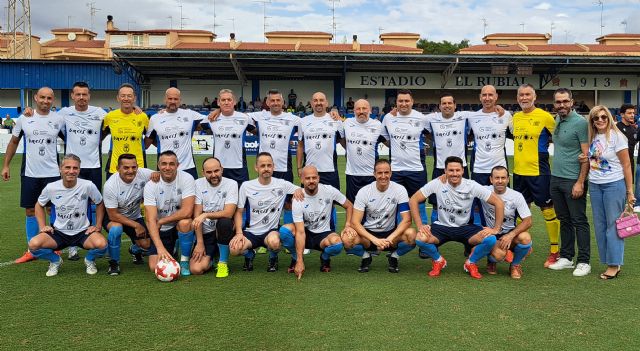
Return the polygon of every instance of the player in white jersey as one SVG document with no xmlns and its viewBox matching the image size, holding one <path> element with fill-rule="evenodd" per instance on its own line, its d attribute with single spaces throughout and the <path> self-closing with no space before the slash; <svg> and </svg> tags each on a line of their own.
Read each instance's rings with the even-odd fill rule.
<svg viewBox="0 0 640 351">
<path fill-rule="evenodd" d="M 238 198 L 238 205 L 234 217 L 234 225 L 235 235 L 229 243 L 231 254 L 235 256 L 244 255 L 245 259 L 243 270 L 252 272 L 255 253 L 254 249 L 260 247 L 266 247 L 270 254 L 267 272 L 275 272 L 278 268 L 278 253 L 281 247 L 281 239 L 278 229 L 281 212 L 287 194 L 297 193 L 294 198 L 302 198 L 302 189 L 285 180 L 272 177 L 274 164 L 271 155 L 267 153 L 259 153 L 256 157 L 255 169 L 259 178 L 243 183 L 240 187 Z M 245 226 L 243 229 L 243 216 L 245 216 Z"/>
<path fill-rule="evenodd" d="M 292 259 L 288 272 L 295 273 L 299 280 L 306 269 L 302 258 L 304 249 L 314 249 L 322 252 L 320 256 L 321 263 L 320 272 L 331 272 L 330 260 L 332 256 L 336 256 L 342 251 L 343 245 L 340 236 L 330 226 L 333 204 L 337 203 L 345 209 L 346 215 L 345 225 L 341 235 L 346 235 L 350 232 L 356 234 L 351 227 L 352 203 L 337 189 L 329 185 L 319 184 L 319 175 L 316 166 L 305 166 L 302 171 L 302 181 L 305 194 L 304 201 L 293 201 L 293 223 L 286 224 L 280 228 L 280 235 L 282 243 L 292 254 Z"/>
<path fill-rule="evenodd" d="M 369 102 L 363 99 L 360 99 L 355 102 L 354 107 L 355 118 L 350 118 L 344 121 L 344 125 L 346 145 L 346 196 L 349 201 L 353 202 L 360 188 L 375 181 L 373 169 L 374 164 L 378 157 L 377 147 L 379 142 L 385 139 L 381 137 L 382 129 L 382 124 L 378 120 L 370 118 L 371 108 Z"/>
<path fill-rule="evenodd" d="M 197 172 L 193 157 L 192 139 L 193 133 L 197 125 L 202 121 L 205 116 L 192 110 L 178 108 L 181 104 L 181 93 L 179 89 L 173 87 L 167 89 L 165 93 L 165 101 L 166 109 L 161 113 L 151 116 L 147 130 L 145 140 L 147 144 L 153 143 L 157 148 L 158 154 L 166 150 L 172 150 L 178 156 L 179 170 L 189 173 L 195 179 L 199 178 Z"/>
<path fill-rule="evenodd" d="M 219 255 L 216 277 L 223 278 L 228 276 L 229 243 L 234 234 L 232 218 L 236 210 L 238 199 L 238 184 L 233 180 L 222 176 L 223 168 L 218 159 L 211 157 L 204 161 L 202 167 L 203 177 L 196 180 L 195 185 L 195 191 L 196 195 L 193 224 L 196 235 L 196 243 L 190 264 L 191 274 L 203 274 L 210 268 L 217 244 Z"/>
<path fill-rule="evenodd" d="M 313 114 L 304 117 L 300 122 L 298 133 L 297 158 L 298 175 L 300 176 L 303 166 L 308 165 L 313 165 L 317 167 L 320 177 L 320 183 L 330 185 L 337 189 L 340 189 L 340 183 L 338 174 L 336 145 L 339 141 L 344 147 L 344 129 L 342 121 L 333 119 L 326 111 L 328 103 L 325 94 L 321 92 L 317 92 L 312 95 Z"/>
<path fill-rule="evenodd" d="M 455 156 L 449 156 L 445 161 L 446 183 L 437 178 L 429 182 L 411 197 L 410 202 L 412 216 L 418 230 L 416 244 L 424 255 L 432 258 L 433 262 L 429 276 L 436 277 L 440 275 L 441 271 L 447 264 L 446 260 L 440 254 L 438 250 L 439 246 L 449 241 L 455 241 L 474 246 L 471 254 L 464 264 L 464 268 L 474 279 L 481 279 L 481 275 L 478 271 L 477 263 L 479 259 L 488 255 L 496 242 L 496 234 L 500 233 L 503 220 L 504 207 L 502 200 L 488 189 L 471 180 L 463 179 L 463 160 Z M 495 223 L 493 228 L 487 227 L 483 228 L 474 224 L 469 224 L 469 220 L 472 214 L 472 205 L 476 197 L 495 206 Z M 426 200 L 431 194 L 436 194 L 438 202 L 438 220 L 430 225 L 423 225 L 418 205 Z"/>
<path fill-rule="evenodd" d="M 510 274 L 513 279 L 520 279 L 522 275 L 522 271 L 521 262 L 529 252 L 532 246 L 532 241 L 531 236 L 528 231 L 532 225 L 532 218 L 530 210 L 524 196 L 520 193 L 508 187 L 509 181 L 509 174 L 507 168 L 503 166 L 495 166 L 490 173 L 490 181 L 493 185 L 485 187 L 494 192 L 504 202 L 504 219 L 500 233 L 496 235 L 497 241 L 491 252 L 487 268 L 488 274 L 496 274 L 496 262 L 504 260 L 509 250 L 513 251 L 513 258 L 510 263 Z M 482 202 L 483 216 L 486 226 L 493 227 L 495 223 L 495 208 L 486 202 Z M 523 219 L 519 224 L 515 221 L 519 218 Z"/>
<path fill-rule="evenodd" d="M 228 89 L 223 89 L 219 91 L 218 100 L 221 116 L 213 121 L 209 121 L 210 126 L 213 133 L 214 143 L 214 149 L 213 156 L 219 159 L 224 169 L 223 176 L 234 180 L 240 185 L 245 181 L 249 180 L 246 159 L 246 155 L 244 146 L 245 134 L 247 131 L 251 132 L 255 129 L 251 118 L 245 114 L 235 111 L 234 107 L 236 103 L 236 99 L 232 91 Z"/>
<path fill-rule="evenodd" d="M 120 275 L 120 269 L 119 265 L 120 259 L 121 236 L 123 232 L 127 234 L 132 242 L 129 251 L 133 258 L 133 263 L 137 265 L 143 264 L 143 250 L 147 250 L 150 246 L 150 240 L 145 222 L 143 220 L 140 207 L 143 202 L 143 191 L 146 184 L 149 180 L 156 182 L 160 179 L 159 173 L 145 168 L 139 168 L 135 155 L 131 154 L 121 154 L 118 159 L 117 168 L 117 173 L 106 181 L 104 185 L 103 195 L 106 214 L 103 226 L 108 232 L 109 253 L 110 257 L 108 275 Z"/>
<path fill-rule="evenodd" d="M 36 258 L 50 260 L 49 268 L 46 275 L 51 276 L 57 275 L 63 259 L 53 251 L 61 250 L 69 246 L 78 246 L 89 250 L 85 258 L 86 273 L 92 275 L 97 273 L 95 258 L 105 254 L 107 249 L 107 242 L 101 233 L 101 225 L 104 214 L 104 208 L 100 192 L 96 186 L 90 181 L 78 178 L 81 162 L 79 157 L 73 154 L 67 154 L 64 158 L 59 170 L 62 179 L 46 185 L 39 197 L 35 206 L 35 212 L 39 229 L 39 233 L 29 241 L 29 249 Z M 55 222 L 50 226 L 46 226 L 45 211 L 44 207 L 50 202 L 56 207 Z M 87 214 L 89 201 L 97 204 L 96 211 L 97 225 L 91 227 Z"/>
<path fill-rule="evenodd" d="M 172 259 L 171 254 L 174 250 L 176 242 L 179 239 L 181 276 L 190 276 L 189 263 L 194 240 L 194 234 L 192 226 L 192 219 L 195 197 L 195 186 L 193 177 L 189 174 L 178 170 L 179 165 L 177 160 L 177 156 L 171 149 L 161 153 L 158 160 L 158 166 L 161 176 L 159 183 L 149 182 L 144 186 L 144 203 L 146 222 L 149 235 L 152 241 L 149 251 L 149 267 L 153 272 L 158 260 Z"/>
<path fill-rule="evenodd" d="M 388 271 L 392 273 L 399 273 L 398 258 L 415 248 L 415 240 L 416 232 L 411 226 L 407 191 L 400 185 L 390 180 L 392 176 L 391 165 L 387 159 L 378 159 L 374 166 L 374 176 L 376 181 L 360 189 L 356 197 L 351 223 L 352 231 L 343 233 L 342 238 L 347 253 L 356 255 L 362 258 L 358 272 L 365 273 L 369 271 L 372 260 L 371 251 L 385 250 L 391 251 L 388 255 Z M 398 213 L 401 219 L 399 223 L 397 221 Z"/>
<path fill-rule="evenodd" d="M 62 135 L 64 128 L 64 118 L 56 112 L 50 110 L 55 99 L 53 90 L 47 87 L 43 87 L 35 94 L 34 98 L 36 109 L 33 118 L 18 118 L 6 150 L 2 172 L 3 181 L 10 181 L 10 163 L 22 138 L 24 143 L 21 172 L 21 186 L 20 207 L 25 208 L 26 218 L 25 224 L 27 243 L 38 233 L 38 226 L 34 210 L 39 195 L 47 184 L 60 179 L 57 145 L 57 138 Z M 23 263 L 36 259 L 29 250 L 14 262 Z"/>
</svg>

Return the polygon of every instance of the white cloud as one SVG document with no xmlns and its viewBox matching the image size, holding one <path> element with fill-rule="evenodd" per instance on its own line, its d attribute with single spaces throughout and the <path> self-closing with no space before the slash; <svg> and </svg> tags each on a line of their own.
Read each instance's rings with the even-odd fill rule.
<svg viewBox="0 0 640 351">
<path fill-rule="evenodd" d="M 549 10 L 551 8 L 551 4 L 550 4 L 546 2 L 542 2 L 534 7 L 534 9 L 541 10 Z"/>
</svg>

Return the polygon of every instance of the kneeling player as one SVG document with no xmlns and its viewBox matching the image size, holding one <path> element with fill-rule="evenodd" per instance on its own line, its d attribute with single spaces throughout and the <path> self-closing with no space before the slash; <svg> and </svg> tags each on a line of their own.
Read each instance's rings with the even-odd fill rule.
<svg viewBox="0 0 640 351">
<path fill-rule="evenodd" d="M 244 271 L 253 271 L 253 260 L 255 256 L 254 248 L 266 247 L 270 254 L 267 272 L 274 272 L 278 270 L 278 253 L 281 247 L 281 238 L 278 229 L 279 221 L 286 194 L 294 194 L 294 199 L 303 199 L 302 190 L 290 182 L 285 180 L 272 177 L 274 166 L 273 160 L 270 154 L 266 152 L 260 152 L 256 158 L 255 169 L 259 178 L 242 183 L 239 191 L 238 204 L 234 218 L 235 235 L 229 243 L 231 254 L 235 256 L 245 255 Z M 245 213 L 245 205 L 247 210 L 244 232 L 242 225 L 242 218 Z"/>
<path fill-rule="evenodd" d="M 343 233 L 342 238 L 347 253 L 362 257 L 361 265 L 358 271 L 364 273 L 369 271 L 372 258 L 369 251 L 387 250 L 392 251 L 388 256 L 388 270 L 392 273 L 399 273 L 398 258 L 412 250 L 415 246 L 416 231 L 411 226 L 407 192 L 402 186 L 390 180 L 392 175 L 390 162 L 385 159 L 378 159 L 374 166 L 374 176 L 376 181 L 361 188 L 356 196 L 353 213 L 351 220 L 351 226 L 356 233 L 349 232 Z M 400 212 L 401 223 L 396 223 L 396 216 Z"/>
<path fill-rule="evenodd" d="M 280 228 L 280 235 L 283 245 L 292 252 L 292 260 L 288 272 L 294 272 L 299 279 L 304 272 L 303 252 L 305 248 L 318 250 L 322 252 L 320 256 L 321 262 L 320 271 L 325 272 L 331 272 L 330 261 L 331 257 L 337 255 L 342 251 L 343 245 L 340 236 L 331 230 L 330 224 L 334 202 L 346 209 L 346 222 L 342 235 L 352 230 L 350 224 L 353 206 L 339 190 L 329 185 L 319 184 L 319 176 L 316 166 L 305 166 L 301 173 L 305 196 L 303 201 L 294 201 L 292 206 L 293 224 L 286 224 Z M 294 232 L 295 234 L 295 246 L 294 243 Z"/>
<path fill-rule="evenodd" d="M 60 167 L 61 180 L 47 184 L 39 197 L 35 207 L 35 213 L 40 232 L 28 242 L 29 249 L 33 255 L 40 259 L 50 260 L 50 264 L 46 276 L 56 276 L 62 263 L 62 258 L 53 252 L 72 246 L 82 247 L 89 251 L 84 260 L 87 274 L 93 275 L 97 273 L 95 258 L 106 254 L 107 240 L 101 235 L 101 225 L 91 226 L 87 214 L 89 200 L 96 204 L 96 213 L 97 223 L 102 223 L 104 215 L 104 208 L 101 194 L 95 185 L 90 181 L 78 178 L 80 170 L 80 158 L 73 154 L 66 154 Z M 55 206 L 55 221 L 52 227 L 46 226 L 45 211 L 44 207 L 50 202 Z"/>
<path fill-rule="evenodd" d="M 487 268 L 488 274 L 496 274 L 496 262 L 504 260 L 508 250 L 513 250 L 513 258 L 510 268 L 510 276 L 515 279 L 520 279 L 522 275 L 521 263 L 528 253 L 532 245 L 531 236 L 528 231 L 532 224 L 532 219 L 530 210 L 522 194 L 512 189 L 508 188 L 509 180 L 509 174 L 507 169 L 502 166 L 497 166 L 492 169 L 489 179 L 492 185 L 486 187 L 494 192 L 504 202 L 504 219 L 500 233 L 496 235 L 497 241 L 496 245 L 492 249 Z M 495 208 L 486 202 L 482 202 L 483 215 L 486 225 L 492 227 L 495 222 Z M 516 225 L 516 220 L 519 216 L 523 221 Z"/>
<path fill-rule="evenodd" d="M 482 276 L 478 271 L 477 262 L 483 257 L 487 256 L 497 241 L 495 235 L 500 232 L 503 220 L 503 201 L 488 189 L 471 180 L 463 179 L 463 160 L 456 156 L 449 156 L 445 162 L 446 183 L 444 183 L 439 179 L 435 179 L 429 182 L 413 195 L 410 201 L 411 213 L 419 231 L 417 236 L 416 243 L 422 252 L 433 259 L 432 268 L 428 275 L 432 277 L 438 277 L 442 269 L 448 264 L 438 251 L 438 246 L 450 241 L 455 241 L 474 246 L 471 254 L 464 265 L 464 270 L 470 273 L 471 277 L 479 280 Z M 487 202 L 495 207 L 495 224 L 493 228 L 483 227 L 473 224 L 468 224 L 473 212 L 472 208 L 474 197 Z M 424 225 L 420 215 L 419 204 L 424 202 L 431 194 L 435 194 L 437 199 L 438 220 L 431 225 Z"/>
<path fill-rule="evenodd" d="M 203 274 L 211 267 L 216 244 L 219 251 L 219 258 L 216 277 L 223 278 L 228 276 L 228 268 L 227 264 L 229 253 L 229 242 L 233 236 L 233 225 L 232 218 L 235 212 L 238 198 L 238 186 L 236 181 L 223 177 L 223 168 L 218 158 L 210 157 L 203 162 L 203 177 L 195 181 L 195 207 L 193 224 L 196 235 L 196 243 L 190 263 L 191 274 Z"/>
<path fill-rule="evenodd" d="M 104 202 L 107 214 L 103 226 L 108 230 L 109 255 L 110 257 L 108 275 L 120 275 L 120 258 L 121 236 L 123 232 L 127 234 L 133 243 L 128 250 L 133 257 L 133 263 L 137 265 L 143 264 L 143 250 L 150 248 L 150 241 L 146 225 L 142 217 L 140 207 L 142 203 L 145 184 L 150 180 L 157 182 L 160 177 L 159 173 L 143 168 L 139 168 L 134 154 L 123 154 L 118 157 L 117 172 L 104 183 Z"/>
</svg>

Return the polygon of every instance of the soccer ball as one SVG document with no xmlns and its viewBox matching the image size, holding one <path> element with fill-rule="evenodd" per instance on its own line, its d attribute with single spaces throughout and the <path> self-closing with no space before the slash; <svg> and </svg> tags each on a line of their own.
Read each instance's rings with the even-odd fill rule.
<svg viewBox="0 0 640 351">
<path fill-rule="evenodd" d="M 176 280 L 180 275 L 180 268 L 179 263 L 172 259 L 170 260 L 159 260 L 156 265 L 155 270 L 155 274 L 158 280 L 165 282 L 170 282 Z"/>
</svg>

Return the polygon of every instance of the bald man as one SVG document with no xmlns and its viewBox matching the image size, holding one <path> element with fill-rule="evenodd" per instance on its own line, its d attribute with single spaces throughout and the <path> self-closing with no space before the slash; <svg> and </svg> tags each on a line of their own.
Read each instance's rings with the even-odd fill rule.
<svg viewBox="0 0 640 351">
<path fill-rule="evenodd" d="M 51 110 L 55 98 L 53 90 L 47 87 L 40 88 L 34 97 L 36 108 L 32 118 L 18 118 L 6 150 L 2 172 L 3 181 L 10 181 L 10 164 L 19 144 L 20 140 L 24 137 L 25 152 L 22 158 L 21 177 L 21 188 L 20 207 L 25 208 L 26 220 L 25 224 L 27 243 L 38 234 L 39 228 L 34 209 L 39 196 L 47 184 L 51 183 L 60 179 L 58 159 L 57 140 L 58 136 L 63 137 L 62 131 L 65 127 L 63 116 Z M 15 263 L 23 263 L 36 259 L 27 249 L 23 256 L 17 259 Z"/>
<path fill-rule="evenodd" d="M 353 110 L 356 118 L 350 118 L 344 121 L 344 125 L 346 145 L 346 196 L 349 201 L 354 202 L 358 191 L 363 187 L 375 181 L 374 175 L 374 164 L 378 156 L 377 147 L 379 142 L 386 140 L 381 137 L 382 127 L 382 123 L 375 119 L 370 119 L 371 108 L 369 102 L 364 99 L 359 99 L 354 104 Z"/>
<path fill-rule="evenodd" d="M 152 144 L 158 148 L 158 154 L 169 149 L 178 155 L 179 169 L 188 173 L 195 179 L 199 178 L 197 172 L 193 157 L 192 140 L 193 133 L 205 116 L 192 110 L 178 108 L 181 104 L 181 93 L 179 89 L 173 87 L 167 89 L 165 93 L 165 101 L 166 109 L 160 113 L 153 115 L 150 119 L 146 135 L 145 141 L 148 146 Z"/>
</svg>

